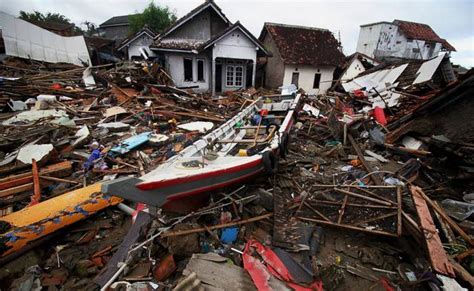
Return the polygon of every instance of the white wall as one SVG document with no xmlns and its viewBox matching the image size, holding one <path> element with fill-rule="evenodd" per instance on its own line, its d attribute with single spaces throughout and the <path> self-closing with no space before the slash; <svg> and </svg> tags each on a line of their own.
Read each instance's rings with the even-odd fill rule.
<svg viewBox="0 0 474 291">
<path fill-rule="evenodd" d="M 152 38 L 147 35 L 143 35 L 138 38 L 129 44 L 128 49 L 128 56 L 130 60 L 133 56 L 141 56 L 140 49 L 141 48 L 145 48 L 149 54 L 151 56 L 155 56 L 154 52 L 148 49 L 151 44 L 152 44 L 153 40 Z"/>
<path fill-rule="evenodd" d="M 193 90 L 197 92 L 204 92 L 209 90 L 210 70 L 210 63 L 209 58 L 205 55 L 188 54 L 176 53 L 166 53 L 165 58 L 165 65 L 166 69 L 172 77 L 174 82 L 177 87 L 195 86 L 199 86 L 199 88 Z M 184 58 L 193 58 L 193 81 L 184 81 Z M 204 81 L 197 81 L 197 59 L 204 59 Z"/>
<path fill-rule="evenodd" d="M 354 58 L 345 71 L 341 78 L 341 81 L 345 81 L 353 79 L 361 73 L 365 71 L 365 69 L 362 63 L 358 58 Z"/>
<path fill-rule="evenodd" d="M 285 71 L 283 81 L 283 86 L 292 84 L 292 76 L 293 72 L 299 72 L 299 78 L 298 87 L 303 89 L 309 94 L 323 94 L 331 87 L 334 73 L 335 67 L 329 66 L 305 66 L 285 65 Z M 316 73 L 321 73 L 320 85 L 318 90 L 313 88 L 314 78 Z"/>
<path fill-rule="evenodd" d="M 442 46 L 441 43 L 427 43 L 422 40 L 413 40 L 409 41 L 398 28 L 395 24 L 387 23 L 373 24 L 375 25 L 361 27 L 356 51 L 367 55 L 374 58 L 379 58 L 383 56 L 388 56 L 413 59 L 428 59 L 438 56 Z"/>
<path fill-rule="evenodd" d="M 256 61 L 257 50 L 255 45 L 241 30 L 236 30 L 229 34 L 220 40 L 216 43 L 213 49 L 213 58 L 223 58 L 244 59 Z"/>
</svg>

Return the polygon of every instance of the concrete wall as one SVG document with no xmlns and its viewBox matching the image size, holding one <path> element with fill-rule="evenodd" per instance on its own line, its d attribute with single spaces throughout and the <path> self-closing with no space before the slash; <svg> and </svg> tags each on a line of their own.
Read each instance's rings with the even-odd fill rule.
<svg viewBox="0 0 474 291">
<path fill-rule="evenodd" d="M 278 50 L 270 34 L 268 32 L 263 41 L 264 47 L 273 55 L 267 58 L 267 63 L 265 69 L 265 87 L 275 89 L 283 85 L 283 80 L 285 67 L 282 60 Z"/>
<path fill-rule="evenodd" d="M 359 59 L 355 58 L 350 64 L 344 73 L 341 78 L 341 81 L 345 81 L 350 80 L 354 78 L 361 73 L 365 71 L 365 68 L 362 63 Z"/>
<path fill-rule="evenodd" d="M 334 73 L 335 67 L 331 66 L 310 66 L 304 65 L 300 66 L 296 65 L 285 65 L 284 76 L 283 81 L 283 85 L 290 85 L 292 82 L 292 76 L 293 72 L 299 72 L 299 78 L 298 87 L 303 89 L 309 94 L 323 94 L 331 87 Z M 314 79 L 316 72 L 321 74 L 320 84 L 319 89 L 313 88 Z"/>
<path fill-rule="evenodd" d="M 126 38 L 129 34 L 129 27 L 128 25 L 124 25 L 122 26 L 115 26 L 100 28 L 100 30 L 104 34 L 100 34 L 105 38 L 115 40 L 122 40 Z"/>
<path fill-rule="evenodd" d="M 197 92 L 205 92 L 210 89 L 209 82 L 211 77 L 210 72 L 210 58 L 205 54 L 195 55 L 197 54 L 171 53 L 165 53 L 165 67 L 168 72 L 172 76 L 173 80 L 178 87 L 192 86 L 199 86 L 199 88 L 193 90 Z M 184 58 L 189 58 L 193 60 L 193 81 L 184 81 Z M 197 59 L 204 59 L 204 81 L 197 81 Z"/>
<path fill-rule="evenodd" d="M 227 24 L 219 17 L 215 11 L 210 8 L 203 11 L 172 32 L 165 37 L 168 39 L 182 39 L 203 40 L 205 41 L 211 39 L 214 35 L 218 34 L 227 28 Z"/>
<path fill-rule="evenodd" d="M 438 56 L 442 46 L 441 43 L 428 43 L 422 40 L 408 40 L 398 28 L 396 25 L 388 23 L 382 23 L 361 27 L 356 51 L 362 53 L 374 58 L 382 58 L 387 56 L 412 59 L 428 59 Z"/>
<path fill-rule="evenodd" d="M 212 54 L 215 59 L 219 58 L 223 59 L 222 81 L 222 91 L 228 91 L 237 90 L 241 88 L 245 88 L 246 83 L 245 82 L 247 74 L 247 70 L 246 65 L 247 61 L 252 61 L 255 65 L 257 54 L 257 49 L 254 43 L 239 29 L 237 29 L 218 41 L 213 47 Z M 229 59 L 242 61 L 243 71 L 243 79 L 242 86 L 226 86 L 226 64 Z M 217 79 L 220 76 L 216 76 Z M 254 72 L 253 79 L 255 76 Z"/>
<path fill-rule="evenodd" d="M 148 49 L 151 44 L 152 44 L 153 40 L 152 38 L 145 34 L 141 36 L 134 41 L 129 44 L 128 49 L 128 58 L 130 59 L 134 56 L 136 56 L 141 57 L 140 48 L 145 48 L 151 57 L 155 55 L 152 51 Z"/>
</svg>

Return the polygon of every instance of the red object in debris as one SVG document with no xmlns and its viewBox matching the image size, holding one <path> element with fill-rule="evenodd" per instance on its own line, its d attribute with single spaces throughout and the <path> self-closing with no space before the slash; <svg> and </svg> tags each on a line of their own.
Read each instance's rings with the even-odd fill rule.
<svg viewBox="0 0 474 291">
<path fill-rule="evenodd" d="M 384 109 L 380 107 L 376 106 L 374 110 L 374 117 L 376 121 L 380 124 L 385 126 L 387 124 L 387 120 L 384 113 Z"/>
<path fill-rule="evenodd" d="M 367 92 L 359 89 L 355 90 L 351 93 L 358 99 L 366 99 L 368 96 Z"/>
<path fill-rule="evenodd" d="M 158 265 L 153 271 L 155 279 L 158 281 L 162 281 L 166 279 L 176 270 L 176 266 L 173 255 L 169 254 L 162 259 Z"/>
<path fill-rule="evenodd" d="M 389 282 L 385 277 L 381 277 L 380 279 L 380 283 L 384 288 L 387 291 L 395 291 L 395 289 L 391 286 Z"/>
<path fill-rule="evenodd" d="M 53 84 L 50 88 L 54 90 L 59 90 L 63 87 L 61 86 L 63 85 L 57 83 Z"/>
<path fill-rule="evenodd" d="M 152 95 L 153 94 L 159 95 L 163 93 L 158 89 L 153 87 L 152 87 L 151 88 Z"/>
<path fill-rule="evenodd" d="M 263 263 L 258 260 L 248 253 L 247 248 L 249 246 L 248 242 L 246 248 L 243 254 L 243 263 L 244 267 L 250 275 L 255 285 L 259 291 L 269 291 L 272 289 L 269 285 L 270 274 L 267 270 Z"/>
<path fill-rule="evenodd" d="M 259 112 L 260 115 L 263 116 L 267 116 L 269 112 L 267 109 L 261 109 Z"/>
<path fill-rule="evenodd" d="M 146 204 L 142 203 L 137 203 L 135 211 L 132 214 L 132 222 L 134 223 L 139 212 L 143 210 L 144 209 Z"/>
<path fill-rule="evenodd" d="M 259 291 L 266 290 L 272 290 L 268 284 L 271 274 L 277 278 L 287 283 L 287 285 L 297 291 L 323 290 L 322 282 L 313 282 L 309 288 L 307 287 L 296 284 L 288 269 L 280 259 L 270 248 L 266 247 L 257 241 L 255 240 L 249 240 L 244 250 L 243 257 L 244 268 L 248 271 L 254 283 Z M 265 263 L 265 265 L 249 253 L 251 247 L 261 256 Z"/>
</svg>

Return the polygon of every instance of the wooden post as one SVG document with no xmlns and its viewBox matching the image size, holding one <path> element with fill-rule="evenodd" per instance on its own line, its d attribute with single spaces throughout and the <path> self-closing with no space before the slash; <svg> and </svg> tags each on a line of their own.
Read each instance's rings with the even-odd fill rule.
<svg viewBox="0 0 474 291">
<path fill-rule="evenodd" d="M 41 198 L 41 190 L 39 173 L 37 163 L 35 159 L 32 159 L 32 168 L 33 182 L 34 194 L 31 198 L 31 202 L 30 202 L 29 206 L 35 205 L 35 204 L 39 203 L 39 202 Z"/>
<path fill-rule="evenodd" d="M 365 159 L 363 154 L 360 148 L 350 133 L 347 136 L 352 146 L 356 152 L 358 157 L 362 163 L 365 169 L 370 173 L 375 172 Z M 369 176 L 375 184 L 380 185 L 382 184 L 382 180 L 380 178 L 377 174 L 373 174 Z"/>
</svg>

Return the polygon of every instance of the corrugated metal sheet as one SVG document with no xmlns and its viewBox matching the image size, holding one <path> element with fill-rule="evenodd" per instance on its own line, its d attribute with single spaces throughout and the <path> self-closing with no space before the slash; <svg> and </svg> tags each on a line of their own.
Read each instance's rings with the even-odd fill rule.
<svg viewBox="0 0 474 291">
<path fill-rule="evenodd" d="M 34 60 L 56 63 L 61 62 L 82 65 L 81 60 L 91 65 L 91 62 L 86 44 L 83 36 L 64 37 L 51 32 L 25 21 L 3 12 L 0 12 L 0 26 L 5 45 L 6 54 L 12 56 L 24 58 L 30 58 Z"/>
</svg>

